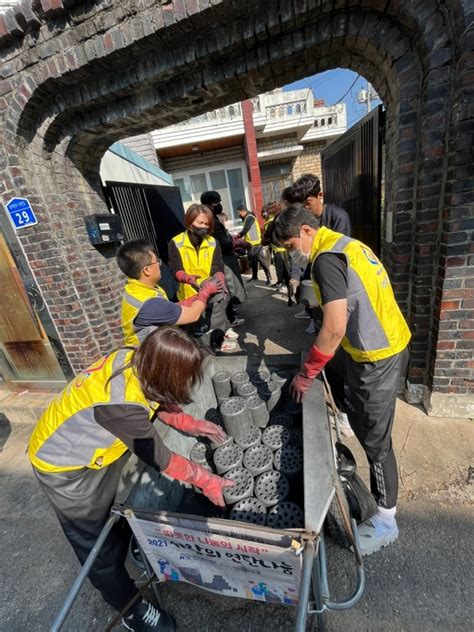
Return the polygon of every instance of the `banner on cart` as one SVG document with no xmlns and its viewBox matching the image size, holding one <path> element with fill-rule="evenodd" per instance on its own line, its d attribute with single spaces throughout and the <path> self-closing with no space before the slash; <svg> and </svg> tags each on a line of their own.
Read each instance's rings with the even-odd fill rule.
<svg viewBox="0 0 474 632">
<path fill-rule="evenodd" d="M 126 517 L 136 537 L 158 578 L 163 581 L 183 581 L 219 594 L 281 604 L 296 605 L 301 572 L 301 558 L 290 545 L 285 548 L 269 544 L 187 529 L 178 524 L 162 524 L 133 517 Z"/>
</svg>

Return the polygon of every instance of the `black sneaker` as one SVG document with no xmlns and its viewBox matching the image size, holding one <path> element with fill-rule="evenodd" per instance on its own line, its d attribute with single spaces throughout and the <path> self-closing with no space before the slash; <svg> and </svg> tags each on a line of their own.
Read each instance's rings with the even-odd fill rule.
<svg viewBox="0 0 474 632">
<path fill-rule="evenodd" d="M 134 607 L 131 615 L 122 618 L 122 623 L 127 630 L 138 632 L 175 632 L 176 628 L 175 622 L 171 616 L 164 611 L 157 608 L 147 601 L 143 601 Z"/>
<path fill-rule="evenodd" d="M 256 281 L 259 279 L 256 277 L 252 277 L 246 281 L 248 282 L 246 283 L 250 283 L 254 281 Z"/>
</svg>

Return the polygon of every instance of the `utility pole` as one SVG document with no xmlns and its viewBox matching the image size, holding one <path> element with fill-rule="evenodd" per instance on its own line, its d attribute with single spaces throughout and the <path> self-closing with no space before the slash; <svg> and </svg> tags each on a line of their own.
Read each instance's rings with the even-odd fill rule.
<svg viewBox="0 0 474 632">
<path fill-rule="evenodd" d="M 371 112 L 371 102 L 379 97 L 369 82 L 367 82 L 367 90 L 361 89 L 358 93 L 357 98 L 358 104 L 367 104 L 367 113 Z"/>
</svg>

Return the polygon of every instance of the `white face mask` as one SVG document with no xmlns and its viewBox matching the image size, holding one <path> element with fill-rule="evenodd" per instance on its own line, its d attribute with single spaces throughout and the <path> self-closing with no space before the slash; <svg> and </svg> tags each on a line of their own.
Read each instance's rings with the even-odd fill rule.
<svg viewBox="0 0 474 632">
<path fill-rule="evenodd" d="M 308 266 L 309 260 L 309 255 L 305 254 L 300 250 L 299 249 L 291 251 L 290 255 L 294 263 L 299 267 L 304 269 Z"/>
</svg>

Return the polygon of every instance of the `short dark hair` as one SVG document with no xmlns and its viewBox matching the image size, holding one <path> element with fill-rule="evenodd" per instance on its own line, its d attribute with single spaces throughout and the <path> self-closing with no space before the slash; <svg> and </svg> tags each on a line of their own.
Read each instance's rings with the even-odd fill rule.
<svg viewBox="0 0 474 632">
<path fill-rule="evenodd" d="M 307 225 L 316 230 L 320 225 L 320 220 L 307 210 L 300 204 L 292 204 L 277 216 L 272 225 L 271 238 L 272 243 L 277 246 L 281 246 L 283 242 L 293 237 L 299 237 L 302 225 Z"/>
<path fill-rule="evenodd" d="M 237 208 L 237 212 L 243 211 L 248 212 L 248 210 L 245 205 L 239 205 Z"/>
<path fill-rule="evenodd" d="M 292 198 L 293 186 L 290 185 L 283 190 L 281 194 L 281 199 L 283 202 L 292 203 Z"/>
<path fill-rule="evenodd" d="M 321 191 L 321 183 L 319 178 L 311 174 L 305 174 L 298 178 L 291 188 L 286 199 L 292 204 L 298 203 L 302 204 L 309 196 L 317 197 Z"/>
<path fill-rule="evenodd" d="M 145 240 L 140 239 L 136 239 L 125 242 L 118 250 L 117 255 L 117 263 L 119 268 L 128 278 L 139 279 L 143 268 L 151 263 L 150 258 L 150 254 L 154 254 L 158 257 L 156 250 L 150 243 Z"/>
<path fill-rule="evenodd" d="M 216 204 L 221 202 L 221 197 L 219 193 L 216 191 L 212 190 L 210 191 L 206 191 L 201 194 L 200 200 L 201 204 L 208 205 Z"/>
<path fill-rule="evenodd" d="M 198 216 L 198 215 L 202 214 L 206 216 L 209 222 L 209 233 L 212 234 L 214 230 L 214 226 L 215 222 L 214 215 L 207 205 L 195 203 L 188 207 L 185 216 L 185 225 L 186 229 L 190 228 L 192 224 Z"/>
</svg>

